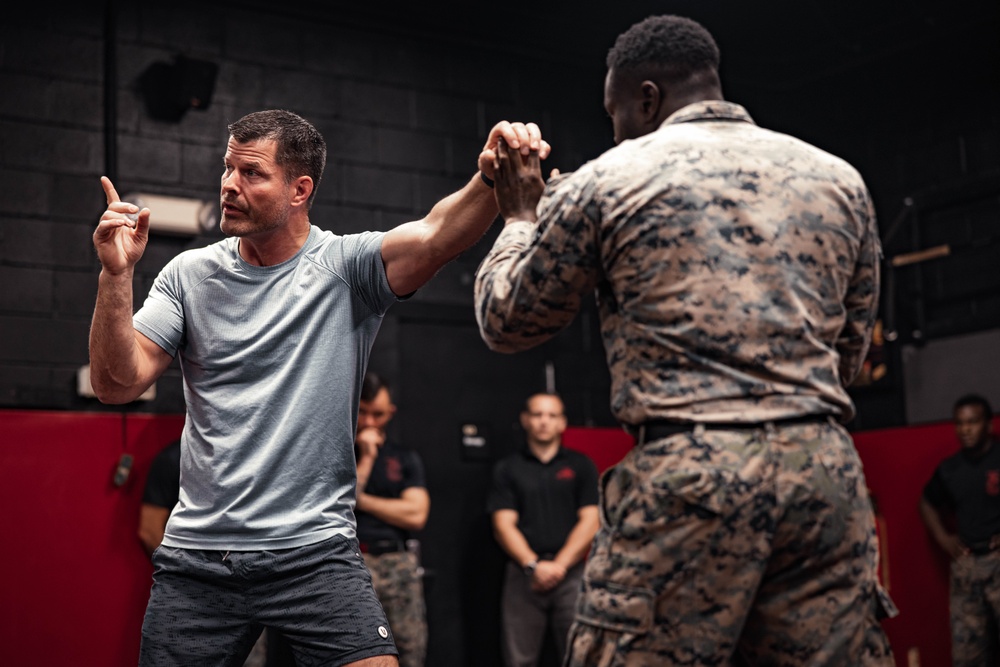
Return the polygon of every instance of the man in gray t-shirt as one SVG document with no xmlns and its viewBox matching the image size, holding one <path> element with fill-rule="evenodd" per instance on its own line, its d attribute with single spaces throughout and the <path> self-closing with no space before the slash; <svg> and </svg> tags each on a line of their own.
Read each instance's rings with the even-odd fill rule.
<svg viewBox="0 0 1000 667">
<path fill-rule="evenodd" d="M 354 513 L 356 483 L 354 439 L 360 388 L 373 340 L 388 306 L 418 289 L 452 258 L 479 240 L 498 214 L 492 187 L 494 150 L 499 139 L 523 149 L 549 151 L 535 124 L 501 122 L 493 128 L 479 157 L 479 172 L 460 190 L 437 203 L 425 218 L 386 231 L 339 236 L 311 225 L 308 214 L 325 165 L 326 143 L 312 124 L 287 110 L 251 113 L 231 125 L 221 184 L 221 229 L 229 238 L 209 246 L 180 253 L 157 277 L 142 308 L 133 317 L 133 272 L 145 249 L 152 212 L 121 201 L 110 179 L 101 178 L 108 204 L 93 237 L 102 268 L 90 339 L 91 379 L 98 397 L 105 403 L 128 403 L 147 389 L 177 357 L 183 373 L 187 415 L 181 446 L 180 495 L 154 559 L 154 583 L 144 622 L 139 664 L 239 664 L 263 626 L 279 629 L 302 664 L 394 665 L 396 649 L 357 547 Z"/>
</svg>

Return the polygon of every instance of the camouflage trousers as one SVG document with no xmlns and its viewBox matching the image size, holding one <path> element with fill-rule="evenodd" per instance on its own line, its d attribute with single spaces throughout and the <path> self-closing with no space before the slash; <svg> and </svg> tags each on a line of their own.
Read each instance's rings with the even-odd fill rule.
<svg viewBox="0 0 1000 667">
<path fill-rule="evenodd" d="M 874 515 L 859 458 L 848 433 L 833 421 L 737 430 L 707 430 L 702 427 L 634 448 L 619 464 L 602 474 L 600 486 L 601 525 L 588 560 L 565 665 L 569 667 L 649 667 L 727 665 L 893 667 L 895 662 L 877 615 L 896 611 L 877 581 L 878 551 Z"/>
<path fill-rule="evenodd" d="M 423 667 L 427 648 L 427 629 L 425 603 L 423 592 L 422 572 L 415 552 L 395 552 L 378 555 L 364 553 L 364 559 L 371 573 L 374 588 L 384 610 L 398 650 L 400 667 Z"/>
<path fill-rule="evenodd" d="M 1000 641 L 1000 550 L 985 554 L 964 556 L 952 561 L 950 580 L 950 610 L 952 641 L 952 667 L 981 667 L 1000 664 L 1000 653 L 997 648 Z"/>
</svg>

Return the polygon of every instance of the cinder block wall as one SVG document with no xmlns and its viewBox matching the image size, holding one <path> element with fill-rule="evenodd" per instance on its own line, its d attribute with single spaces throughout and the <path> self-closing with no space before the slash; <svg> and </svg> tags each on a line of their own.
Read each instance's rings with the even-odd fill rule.
<svg viewBox="0 0 1000 667">
<path fill-rule="evenodd" d="M 549 164 L 566 170 L 610 147 L 610 130 L 600 107 L 601 63 L 561 63 L 541 51 L 533 56 L 505 53 L 458 30 L 437 35 L 356 18 L 339 20 L 329 10 L 311 17 L 302 10 L 227 8 L 224 3 L 123 3 L 109 16 L 103 2 L 82 3 L 40 16 L 19 8 L 0 28 L 0 148 L 0 397 L 0 407 L 101 410 L 97 401 L 76 396 L 75 372 L 88 361 L 87 340 L 99 269 L 90 237 L 105 203 L 98 176 L 109 172 L 121 194 L 140 191 L 217 201 L 228 123 L 253 110 L 284 107 L 306 116 L 323 131 L 329 146 L 328 166 L 311 216 L 315 225 L 341 233 L 387 228 L 422 215 L 440 198 L 462 186 L 475 173 L 477 157 L 489 128 L 500 119 L 536 121 L 557 148 Z M 140 77 L 153 63 L 171 63 L 179 55 L 219 65 L 214 94 L 207 110 L 190 109 L 177 123 L 153 120 L 140 93 Z M 154 236 L 138 267 L 135 291 L 137 308 L 159 269 L 178 252 L 222 238 L 215 229 L 196 237 Z M 485 247 L 484 243 L 421 290 L 415 301 L 468 305 L 471 301 L 470 277 Z M 179 372 L 174 366 L 157 385 L 157 399 L 135 408 L 159 413 L 182 410 Z M 381 363 L 394 370 L 391 314 L 379 350 Z"/>
</svg>

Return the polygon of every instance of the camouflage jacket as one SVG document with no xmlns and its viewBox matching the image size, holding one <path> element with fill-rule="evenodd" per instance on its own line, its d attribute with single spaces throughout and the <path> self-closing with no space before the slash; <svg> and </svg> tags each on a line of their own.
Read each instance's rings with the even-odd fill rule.
<svg viewBox="0 0 1000 667">
<path fill-rule="evenodd" d="M 538 224 L 509 221 L 476 273 L 474 306 L 482 337 L 491 349 L 507 353 L 527 349 L 554 336 L 572 321 L 584 297 L 596 292 L 604 346 L 612 380 L 611 411 L 626 425 L 651 419 L 752 422 L 817 413 L 834 414 L 847 421 L 855 410 L 845 387 L 860 371 L 877 311 L 881 249 L 870 193 L 859 173 L 847 162 L 795 138 L 758 127 L 741 106 L 720 100 L 692 104 L 669 116 L 658 130 L 616 146 L 572 173 L 551 179 L 538 205 Z"/>
</svg>

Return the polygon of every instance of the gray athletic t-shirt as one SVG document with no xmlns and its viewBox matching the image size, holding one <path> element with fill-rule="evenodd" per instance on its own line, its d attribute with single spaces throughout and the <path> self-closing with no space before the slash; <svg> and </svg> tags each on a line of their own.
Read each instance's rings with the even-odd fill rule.
<svg viewBox="0 0 1000 667">
<path fill-rule="evenodd" d="M 293 258 L 276 266 L 261 267 L 248 264 L 239 256 L 237 237 L 179 254 L 159 274 L 142 308 L 133 317 L 135 328 L 180 361 L 188 412 L 182 438 L 180 499 L 168 522 L 163 544 L 176 547 L 228 550 L 257 550 L 295 547 L 317 542 L 337 534 L 353 537 L 356 477 L 354 439 L 360 390 L 371 347 L 386 310 L 397 299 L 389 287 L 381 257 L 382 232 L 340 236 L 312 227 L 307 242 Z"/>
</svg>

